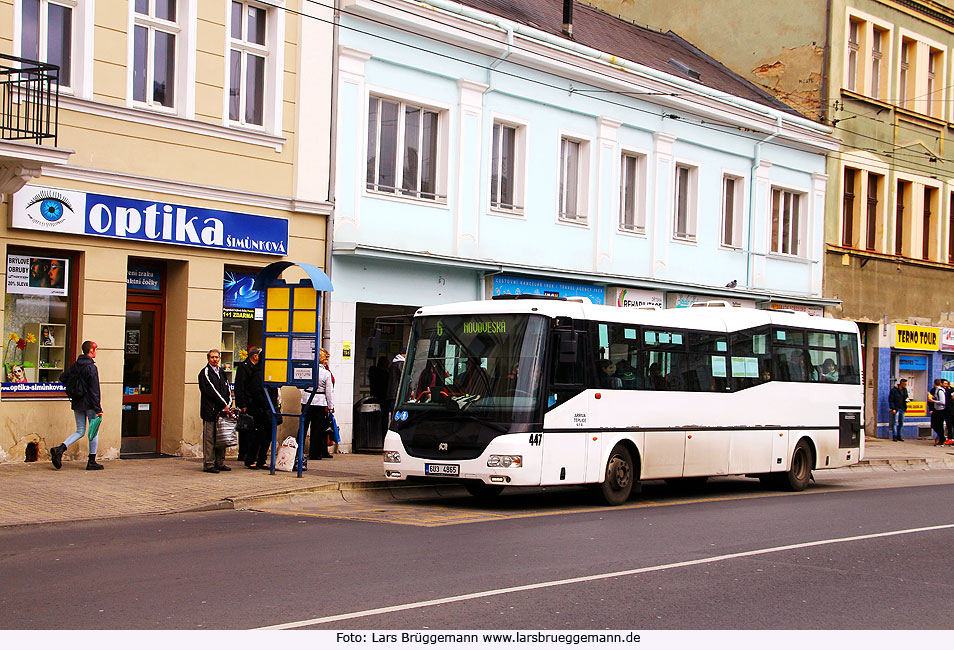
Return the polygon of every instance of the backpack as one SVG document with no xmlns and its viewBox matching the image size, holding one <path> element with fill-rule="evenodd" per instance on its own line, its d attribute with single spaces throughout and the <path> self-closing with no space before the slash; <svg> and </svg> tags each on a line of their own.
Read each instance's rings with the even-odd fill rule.
<svg viewBox="0 0 954 650">
<path fill-rule="evenodd" d="M 79 371 L 74 364 L 68 368 L 65 372 L 61 374 L 59 381 L 64 384 L 67 397 L 72 401 L 77 401 L 85 397 L 87 390 L 85 383 L 82 379 Z"/>
</svg>

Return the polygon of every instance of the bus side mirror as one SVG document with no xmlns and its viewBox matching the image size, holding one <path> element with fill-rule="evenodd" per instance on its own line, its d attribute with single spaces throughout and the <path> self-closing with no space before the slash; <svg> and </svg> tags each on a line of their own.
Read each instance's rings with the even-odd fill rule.
<svg viewBox="0 0 954 650">
<path fill-rule="evenodd" d="M 561 331 L 559 338 L 559 363 L 576 363 L 578 355 L 578 336 L 576 331 Z"/>
</svg>

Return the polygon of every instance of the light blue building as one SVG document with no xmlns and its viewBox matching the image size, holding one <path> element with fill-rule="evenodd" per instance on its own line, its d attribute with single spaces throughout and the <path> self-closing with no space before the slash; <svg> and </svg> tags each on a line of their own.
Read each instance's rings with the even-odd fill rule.
<svg viewBox="0 0 954 650">
<path fill-rule="evenodd" d="M 378 354 L 393 358 L 408 335 L 401 316 L 425 305 L 521 292 L 581 295 L 606 304 L 678 307 L 700 300 L 726 300 L 743 305 L 823 311 L 822 270 L 826 154 L 838 148 L 828 128 L 799 116 L 675 35 L 649 31 L 580 5 L 568 25 L 563 23 L 563 0 L 511 3 L 474 0 L 343 0 L 337 41 L 335 209 L 332 265 L 331 348 L 344 446 L 352 442 L 351 405 L 369 392 L 369 339 L 375 319 L 387 315 Z M 379 446 L 380 436 L 359 430 L 354 437 L 355 448 Z"/>
</svg>

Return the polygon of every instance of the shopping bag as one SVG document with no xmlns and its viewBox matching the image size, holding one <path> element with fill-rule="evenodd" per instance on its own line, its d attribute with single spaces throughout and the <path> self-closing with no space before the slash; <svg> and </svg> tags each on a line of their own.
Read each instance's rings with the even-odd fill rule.
<svg viewBox="0 0 954 650">
<path fill-rule="evenodd" d="M 277 452 L 275 460 L 275 469 L 281 471 L 292 471 L 296 461 L 298 444 L 295 438 L 288 436 L 281 444 Z"/>
<path fill-rule="evenodd" d="M 236 430 L 237 419 L 222 414 L 216 421 L 215 428 L 215 447 L 220 448 L 234 446 L 238 444 Z"/>
<path fill-rule="evenodd" d="M 97 435 L 102 420 L 102 416 L 98 416 L 91 421 L 90 421 L 87 432 L 88 440 L 92 441 Z"/>
</svg>

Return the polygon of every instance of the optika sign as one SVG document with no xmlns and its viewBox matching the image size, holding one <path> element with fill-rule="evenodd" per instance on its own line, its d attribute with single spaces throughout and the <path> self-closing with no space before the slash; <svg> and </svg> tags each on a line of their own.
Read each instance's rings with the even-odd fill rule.
<svg viewBox="0 0 954 650">
<path fill-rule="evenodd" d="M 278 255 L 286 255 L 289 223 L 284 219 L 157 202 L 34 186 L 27 186 L 13 196 L 13 227 L 64 233 L 157 242 L 170 244 Z"/>
</svg>

